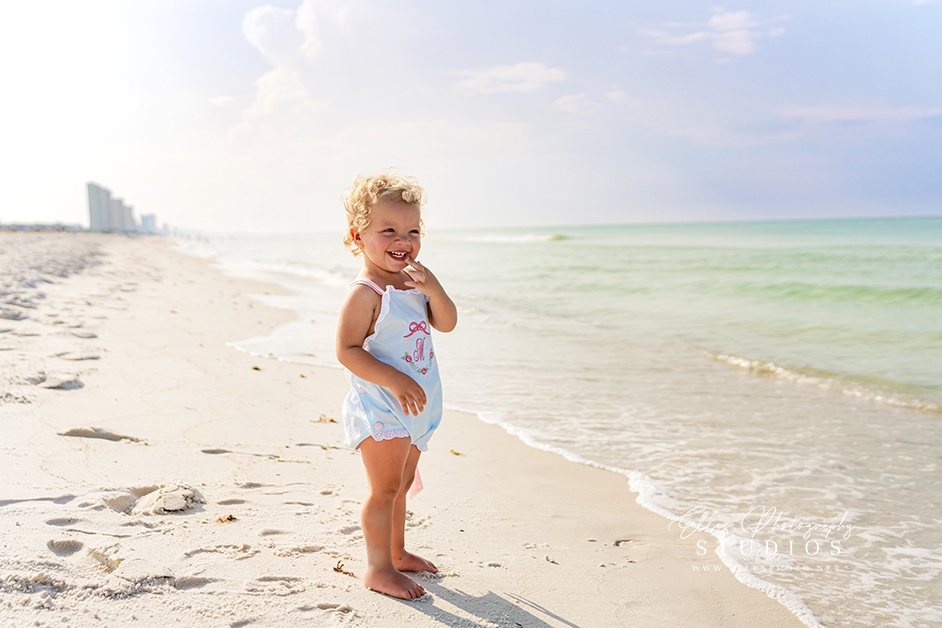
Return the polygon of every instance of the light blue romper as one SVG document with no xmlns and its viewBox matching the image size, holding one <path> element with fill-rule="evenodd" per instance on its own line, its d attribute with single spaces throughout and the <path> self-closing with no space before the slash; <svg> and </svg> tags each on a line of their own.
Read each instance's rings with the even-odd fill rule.
<svg viewBox="0 0 942 628">
<path fill-rule="evenodd" d="M 390 389 L 362 379 L 345 369 L 351 389 L 344 401 L 342 414 L 346 446 L 356 449 L 364 439 L 371 436 L 377 441 L 408 436 L 420 451 L 427 451 L 427 443 L 442 418 L 442 402 L 441 383 L 432 344 L 431 331 L 428 321 L 427 297 L 417 289 L 399 290 L 387 285 L 385 292 L 371 280 L 357 279 L 352 285 L 361 284 L 370 287 L 382 297 L 381 310 L 374 327 L 374 333 L 364 340 L 363 348 L 377 359 L 409 375 L 422 387 L 426 395 L 426 404 L 418 416 L 406 415 Z"/>
</svg>

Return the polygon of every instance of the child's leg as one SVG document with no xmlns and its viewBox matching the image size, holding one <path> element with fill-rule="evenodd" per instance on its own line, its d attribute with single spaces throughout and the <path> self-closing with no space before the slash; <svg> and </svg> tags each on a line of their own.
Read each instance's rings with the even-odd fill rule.
<svg viewBox="0 0 942 628">
<path fill-rule="evenodd" d="M 396 569 L 393 562 L 392 549 L 395 504 L 403 483 L 403 476 L 412 446 L 408 438 L 395 438 L 380 442 L 368 437 L 359 445 L 368 480 L 369 493 L 363 505 L 361 519 L 367 551 L 367 569 L 362 582 L 369 588 L 401 599 L 413 599 L 424 594 L 423 588 Z"/>
<path fill-rule="evenodd" d="M 423 571 L 437 573 L 438 569 L 430 561 L 405 550 L 405 535 L 404 530 L 407 505 L 407 495 L 414 481 L 417 466 L 421 452 L 415 446 L 411 446 L 403 473 L 402 483 L 394 505 L 392 548 L 393 565 L 400 571 L 418 572 Z"/>
</svg>

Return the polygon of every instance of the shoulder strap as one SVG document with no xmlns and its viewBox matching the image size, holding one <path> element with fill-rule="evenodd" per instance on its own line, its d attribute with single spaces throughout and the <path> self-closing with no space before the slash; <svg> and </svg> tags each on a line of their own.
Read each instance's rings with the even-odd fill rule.
<svg viewBox="0 0 942 628">
<path fill-rule="evenodd" d="M 350 284 L 351 288 L 354 285 L 364 285 L 369 287 L 377 293 L 378 295 L 383 296 L 384 292 L 376 283 L 370 280 L 366 279 L 357 279 Z"/>
</svg>

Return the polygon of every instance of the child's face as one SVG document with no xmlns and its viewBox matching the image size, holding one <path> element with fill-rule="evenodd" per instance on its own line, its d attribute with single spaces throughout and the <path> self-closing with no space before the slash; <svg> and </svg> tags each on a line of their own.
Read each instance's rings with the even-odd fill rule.
<svg viewBox="0 0 942 628">
<path fill-rule="evenodd" d="M 421 227 L 420 210 L 416 206 L 397 200 L 383 199 L 372 208 L 371 223 L 361 232 L 351 229 L 354 241 L 364 254 L 364 262 L 388 273 L 398 273 L 407 267 L 409 258 L 416 259 L 421 246 Z"/>
</svg>

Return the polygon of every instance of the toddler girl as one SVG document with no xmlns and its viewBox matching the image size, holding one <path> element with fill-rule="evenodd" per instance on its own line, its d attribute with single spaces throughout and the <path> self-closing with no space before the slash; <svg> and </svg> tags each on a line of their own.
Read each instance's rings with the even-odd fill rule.
<svg viewBox="0 0 942 628">
<path fill-rule="evenodd" d="M 347 248 L 363 258 L 363 268 L 349 290 L 340 313 L 336 344 L 337 358 L 346 369 L 351 388 L 343 405 L 344 444 L 360 450 L 366 471 L 369 493 L 362 507 L 361 519 L 367 552 L 367 566 L 363 581 L 366 587 L 398 598 L 413 599 L 426 593 L 423 588 L 401 572 L 438 571 L 430 561 L 405 551 L 404 533 L 407 495 L 415 477 L 417 463 L 442 415 L 441 386 L 429 325 L 442 332 L 450 332 L 457 323 L 456 307 L 432 272 L 416 260 L 421 246 L 423 190 L 417 181 L 389 174 L 357 178 L 345 204 L 349 229 L 344 238 Z"/>
</svg>

